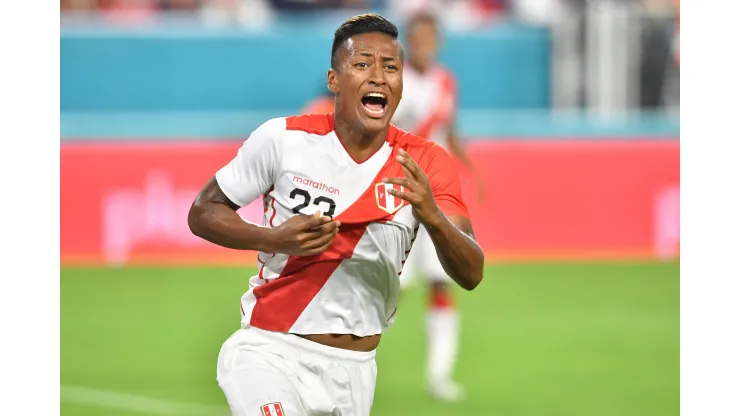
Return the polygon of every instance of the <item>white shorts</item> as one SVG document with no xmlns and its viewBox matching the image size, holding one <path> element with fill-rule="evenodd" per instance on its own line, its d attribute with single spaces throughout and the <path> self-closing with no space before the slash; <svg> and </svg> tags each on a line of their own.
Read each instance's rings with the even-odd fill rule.
<svg viewBox="0 0 740 416">
<path fill-rule="evenodd" d="M 237 330 L 223 345 L 218 357 L 217 380 L 227 399 L 232 415 L 245 416 L 369 416 L 373 400 L 377 373 L 375 352 L 357 352 L 325 346 L 294 335 L 267 331 L 252 327 Z"/>
<path fill-rule="evenodd" d="M 434 245 L 425 228 L 421 225 L 408 258 L 404 264 L 400 278 L 401 287 L 405 289 L 413 283 L 414 279 L 420 277 L 431 283 L 436 282 L 452 282 L 451 278 L 446 273 L 437 255 Z"/>
</svg>

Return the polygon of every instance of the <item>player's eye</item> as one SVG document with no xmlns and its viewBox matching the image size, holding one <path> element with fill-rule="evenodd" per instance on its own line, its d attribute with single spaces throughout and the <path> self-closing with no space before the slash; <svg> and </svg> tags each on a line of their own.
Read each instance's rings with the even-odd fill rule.
<svg viewBox="0 0 740 416">
<path fill-rule="evenodd" d="M 356 64 L 355 63 L 355 67 L 361 68 L 365 68 L 369 66 L 366 62 L 360 62 Z"/>
<path fill-rule="evenodd" d="M 391 70 L 395 70 L 394 71 L 398 69 L 398 66 L 397 66 L 393 64 L 388 64 L 390 65 L 386 65 L 386 68 Z"/>
</svg>

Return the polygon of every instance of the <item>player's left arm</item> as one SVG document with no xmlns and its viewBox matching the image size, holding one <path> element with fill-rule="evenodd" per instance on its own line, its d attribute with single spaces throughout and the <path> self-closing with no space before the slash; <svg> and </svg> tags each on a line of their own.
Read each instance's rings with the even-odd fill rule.
<svg viewBox="0 0 740 416">
<path fill-rule="evenodd" d="M 414 215 L 425 227 L 433 242 L 443 268 L 456 283 L 467 290 L 472 290 L 482 281 L 484 257 L 482 250 L 476 240 L 461 194 L 456 171 L 451 167 L 449 157 L 440 150 L 435 162 L 431 162 L 430 174 L 434 183 L 430 183 L 430 178 L 406 152 L 400 150 L 397 159 L 403 166 L 406 178 L 387 178 L 385 182 L 402 185 L 406 191 L 389 190 L 390 195 L 406 200 L 411 204 Z"/>
</svg>

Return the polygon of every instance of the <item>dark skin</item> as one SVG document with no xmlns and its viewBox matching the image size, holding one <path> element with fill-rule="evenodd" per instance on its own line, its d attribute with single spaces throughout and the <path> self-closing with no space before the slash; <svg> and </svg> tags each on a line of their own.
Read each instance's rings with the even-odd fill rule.
<svg viewBox="0 0 740 416">
<path fill-rule="evenodd" d="M 384 34 L 370 33 L 352 37 L 339 52 L 339 67 L 331 69 L 328 74 L 328 87 L 335 95 L 335 131 L 351 157 L 357 161 L 365 161 L 381 147 L 386 139 L 391 118 L 400 101 L 403 87 L 402 76 L 403 53 L 399 42 Z M 282 253 L 299 256 L 320 254 L 329 247 L 340 226 L 339 222 L 328 217 L 322 217 L 318 212 L 312 216 L 295 215 L 276 228 L 259 227 L 243 221 L 236 212 L 239 207 L 227 198 L 212 177 L 194 201 L 188 216 L 188 223 L 194 234 L 216 244 L 235 249 Z M 435 203 L 426 176 L 411 158 L 403 152 L 397 160 L 404 165 L 406 178 L 389 178 L 388 182 L 402 181 L 408 192 L 395 195 L 408 201 L 412 206 L 414 214 L 427 229 L 436 245 L 446 271 L 467 290 L 473 289 L 482 280 L 483 254 L 474 239 L 470 221 L 463 217 L 445 217 Z M 311 334 L 300 336 L 324 345 L 356 351 L 370 351 L 376 349 L 380 341 L 380 335 L 360 337 L 349 334 Z M 383 112 L 368 112 L 360 100 L 367 92 L 383 92 L 388 100 Z"/>
<path fill-rule="evenodd" d="M 339 53 L 337 68 L 333 68 L 328 71 L 328 88 L 335 96 L 335 128 L 338 137 L 354 160 L 360 162 L 366 161 L 370 157 L 383 145 L 387 136 L 392 116 L 399 104 L 403 88 L 402 74 L 403 52 L 400 42 L 383 33 L 368 33 L 354 36 L 346 41 L 344 46 Z M 369 114 L 360 100 L 364 95 L 371 92 L 386 94 L 387 104 L 382 115 Z"/>
<path fill-rule="evenodd" d="M 397 161 L 402 164 L 405 178 L 388 178 L 385 182 L 401 185 L 409 191 L 388 190 L 391 195 L 408 201 L 412 207 L 413 214 L 426 229 L 434 244 L 437 254 L 444 269 L 457 284 L 467 290 L 473 290 L 482 280 L 482 274 L 484 257 L 481 248 L 477 243 L 469 219 L 461 216 L 446 216 L 435 203 L 428 177 L 410 156 L 401 149 L 397 157 Z"/>
<path fill-rule="evenodd" d="M 261 251 L 268 253 L 281 253 L 297 256 L 309 256 L 319 254 L 328 248 L 339 229 L 340 223 L 326 216 L 322 217 L 319 212 L 311 216 L 299 215 L 292 217 L 278 227 L 272 228 L 260 227 L 246 222 L 237 214 L 238 206 L 228 199 L 219 186 L 216 180 L 213 176 L 197 196 L 190 208 L 188 216 L 188 223 L 192 232 L 199 237 L 218 245 L 233 249 Z"/>
</svg>

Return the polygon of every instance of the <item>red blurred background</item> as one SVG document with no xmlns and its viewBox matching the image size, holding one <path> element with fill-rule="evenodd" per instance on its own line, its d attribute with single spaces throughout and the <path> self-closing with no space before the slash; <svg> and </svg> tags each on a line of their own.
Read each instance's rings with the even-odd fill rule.
<svg viewBox="0 0 740 416">
<path fill-rule="evenodd" d="M 668 259 L 678 257 L 679 247 L 679 141 L 643 140 L 499 141 L 472 141 L 468 153 L 484 177 L 486 187 L 484 201 L 478 201 L 473 182 L 461 166 L 461 178 L 477 236 L 489 260 L 511 261 Z M 63 265 L 78 264 L 251 264 L 255 257 L 251 254 L 219 247 L 194 237 L 188 229 L 187 214 L 190 204 L 205 181 L 233 156 L 241 143 L 236 141 L 212 142 L 62 143 L 61 150 L 61 260 Z M 245 219 L 260 224 L 262 214 L 261 201 L 239 211 Z"/>
</svg>

